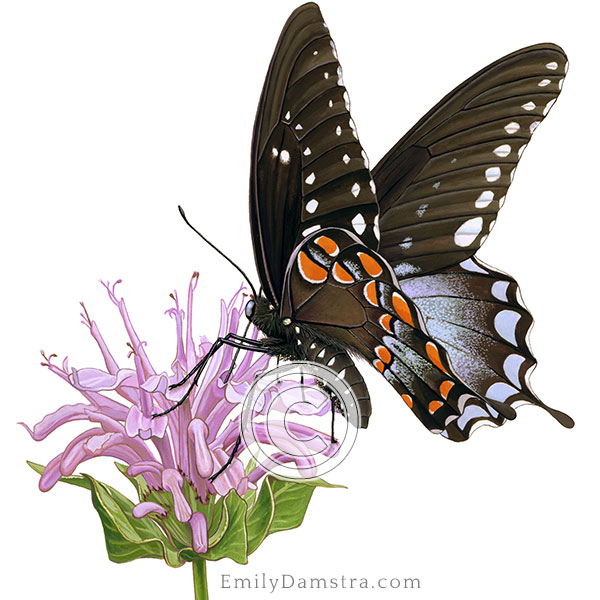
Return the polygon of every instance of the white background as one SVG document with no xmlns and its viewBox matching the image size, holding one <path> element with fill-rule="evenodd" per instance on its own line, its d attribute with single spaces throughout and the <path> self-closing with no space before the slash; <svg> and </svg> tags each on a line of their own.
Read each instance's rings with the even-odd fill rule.
<svg viewBox="0 0 600 600">
<path fill-rule="evenodd" d="M 78 402 L 77 393 L 39 366 L 39 349 L 69 356 L 73 367 L 100 366 L 99 354 L 77 317 L 82 299 L 123 363 L 126 355 L 124 331 L 98 280 L 124 279 L 120 291 L 155 364 L 167 370 L 174 352 L 173 322 L 163 314 L 173 288 L 183 293 L 193 270 L 201 272 L 195 330 L 215 336 L 220 298 L 232 296 L 241 277 L 183 225 L 175 207 L 181 203 L 194 223 L 254 275 L 247 207 L 250 137 L 258 96 L 280 30 L 296 3 L 282 0 L 246 2 L 3 2 L 0 17 L 2 259 L 2 517 L 3 587 L 19 598 L 192 598 L 190 566 L 174 570 L 150 559 L 117 566 L 107 560 L 100 524 L 85 491 L 59 484 L 48 494 L 38 492 L 36 475 L 25 466 L 25 458 L 46 463 L 82 428 L 75 423 L 37 445 L 16 422 L 34 423 L 63 403 Z M 597 325 L 598 161 L 598 77 L 597 18 L 588 12 L 589 2 L 338 2 L 323 0 L 320 6 L 337 45 L 359 133 L 372 164 L 444 94 L 484 65 L 522 46 L 551 40 L 564 46 L 571 66 L 561 97 L 527 149 L 495 229 L 479 257 L 516 277 L 536 322 L 530 340 L 540 364 L 531 381 L 541 399 L 574 416 L 576 429 L 565 430 L 539 408 L 521 408 L 517 421 L 496 430 L 483 428 L 466 444 L 453 444 L 426 431 L 373 369 L 365 368 L 375 413 L 348 460 L 328 478 L 348 486 L 348 490 L 317 490 L 302 528 L 270 537 L 244 567 L 227 560 L 208 564 L 212 599 L 307 597 L 302 591 L 236 591 L 219 589 L 220 574 L 313 577 L 419 577 L 421 591 L 312 591 L 313 598 L 531 598 L 591 598 L 597 595 L 598 491 L 598 329 Z M 85 470 L 130 492 L 109 461 L 86 464 Z"/>
</svg>

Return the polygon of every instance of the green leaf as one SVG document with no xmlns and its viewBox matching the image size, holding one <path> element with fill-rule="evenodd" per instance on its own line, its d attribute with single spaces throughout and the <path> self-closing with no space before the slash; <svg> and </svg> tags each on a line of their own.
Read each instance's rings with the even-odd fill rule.
<svg viewBox="0 0 600 600">
<path fill-rule="evenodd" d="M 256 501 L 250 510 L 247 519 L 248 541 L 248 554 L 253 553 L 260 545 L 269 533 L 275 512 L 275 500 L 270 481 L 267 477 L 262 485 Z"/>
<path fill-rule="evenodd" d="M 211 548 L 217 545 L 223 537 L 229 525 L 229 512 L 221 497 L 214 505 L 214 510 L 212 520 L 208 526 L 208 547 Z"/>
<path fill-rule="evenodd" d="M 246 518 L 247 506 L 243 499 L 239 496 L 235 490 L 231 490 L 225 498 L 223 514 L 227 511 L 228 517 L 228 525 L 226 530 L 217 545 L 209 549 L 207 553 L 201 556 L 208 560 L 218 560 L 222 558 L 227 557 L 241 564 L 247 564 L 248 546 L 248 537 L 246 525 Z"/>
<path fill-rule="evenodd" d="M 132 514 L 134 504 L 127 498 L 109 486 L 97 481 L 88 475 L 85 475 L 92 487 L 92 501 L 99 515 L 104 531 L 107 550 L 110 560 L 119 563 L 128 562 L 140 557 L 161 558 L 170 566 L 174 567 L 181 566 L 183 562 L 158 525 L 149 516 L 137 520 Z"/>
<path fill-rule="evenodd" d="M 142 475 L 132 476 L 128 475 L 127 471 L 128 465 L 119 462 L 115 462 L 115 465 L 120 472 L 130 481 L 135 488 L 138 494 L 140 501 L 144 501 L 150 492 L 150 489 L 146 481 Z"/>
<path fill-rule="evenodd" d="M 83 477 L 79 475 L 73 475 L 71 476 L 61 477 L 60 481 L 67 483 L 90 490 L 91 486 L 88 480 Z M 29 466 L 35 471 L 39 474 L 42 475 L 45 469 L 45 466 L 30 461 L 26 461 Z"/>
<path fill-rule="evenodd" d="M 330 484 L 321 479 L 303 480 L 284 480 L 270 475 L 266 478 L 270 483 L 273 493 L 275 510 L 269 530 L 269 534 L 298 527 L 302 523 L 312 495 L 316 487 L 327 487 L 331 488 L 342 487 L 338 485 Z"/>
<path fill-rule="evenodd" d="M 110 559 L 114 562 L 121 563 L 143 557 L 164 559 L 169 566 L 176 567 L 180 566 L 184 563 L 158 525 L 148 516 L 138 519 L 132 516 L 132 511 L 135 504 L 128 498 L 113 488 L 96 480 L 88 475 L 62 476 L 59 481 L 87 489 L 91 491 L 93 504 L 100 518 L 104 532 L 107 551 Z M 29 466 L 39 474 L 43 473 L 45 467 L 36 463 L 28 462 Z"/>
</svg>

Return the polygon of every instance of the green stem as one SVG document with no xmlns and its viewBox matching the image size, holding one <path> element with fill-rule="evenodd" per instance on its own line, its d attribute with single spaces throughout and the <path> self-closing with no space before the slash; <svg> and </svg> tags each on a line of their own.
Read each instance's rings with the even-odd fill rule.
<svg viewBox="0 0 600 600">
<path fill-rule="evenodd" d="M 192 561 L 195 600 L 209 600 L 206 572 L 206 561 L 202 559 Z"/>
</svg>

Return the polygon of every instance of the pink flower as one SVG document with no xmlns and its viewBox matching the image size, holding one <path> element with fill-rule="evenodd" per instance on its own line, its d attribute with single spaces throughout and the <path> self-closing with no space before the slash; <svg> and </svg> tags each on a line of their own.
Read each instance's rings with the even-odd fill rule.
<svg viewBox="0 0 600 600">
<path fill-rule="evenodd" d="M 188 384 L 169 389 L 172 384 L 180 382 L 208 351 L 212 344 L 203 336 L 196 343 L 191 324 L 194 291 L 198 282 L 198 274 L 194 273 L 189 285 L 186 310 L 180 307 L 177 294 L 173 292 L 174 307 L 166 311 L 176 324 L 176 350 L 170 373 L 156 370 L 146 351 L 146 343 L 139 338 L 129 316 L 124 300 L 116 296 L 115 285 L 104 284 L 110 299 L 120 312 L 127 335 L 132 364 L 124 367 L 117 364 L 97 326 L 83 306 L 82 320 L 100 349 L 105 363 L 103 368 L 71 368 L 65 359 L 60 367 L 53 363 L 54 354 L 44 358 L 43 365 L 82 394 L 84 402 L 63 406 L 45 417 L 31 429 L 24 425 L 34 440 L 40 441 L 65 423 L 78 420 L 89 422 L 89 428 L 72 440 L 62 452 L 48 463 L 40 480 L 40 490 L 49 491 L 62 476 L 71 475 L 80 464 L 97 456 L 111 456 L 127 464 L 127 474 L 132 477 L 141 475 L 151 490 L 167 492 L 172 500 L 168 506 L 142 500 L 133 511 L 133 517 L 141 518 L 151 513 L 162 517 L 172 509 L 178 521 L 189 524 L 195 552 L 205 552 L 208 546 L 206 516 L 196 510 L 186 495 L 187 486 L 191 486 L 194 496 L 204 505 L 212 495 L 226 496 L 232 489 L 242 496 L 256 487 L 256 483 L 267 471 L 268 465 L 258 465 L 247 473 L 238 455 L 245 449 L 243 442 L 237 446 L 241 417 L 231 415 L 244 399 L 256 376 L 267 368 L 270 356 L 246 353 L 235 368 L 229 381 L 224 383 L 235 350 L 225 345 L 211 359 L 188 400 L 178 408 L 164 416 L 152 419 L 152 415 L 166 410 L 186 392 Z M 297 440 L 292 448 L 298 468 L 312 474 L 314 462 L 311 456 L 322 438 L 324 449 L 329 437 L 304 426 L 296 425 Z M 241 287 L 229 303 L 222 302 L 219 336 L 238 331 L 243 311 L 244 293 Z M 239 451 L 227 469 L 212 482 L 209 478 L 224 465 L 236 446 Z M 330 406 L 319 406 L 312 414 L 325 414 Z M 281 458 L 280 448 L 274 450 L 273 458 Z M 250 334 L 255 340 L 259 332 L 254 328 Z M 303 406 L 289 411 L 303 412 Z M 278 408 L 285 413 L 286 405 Z M 307 457 L 301 456 L 304 447 Z"/>
</svg>

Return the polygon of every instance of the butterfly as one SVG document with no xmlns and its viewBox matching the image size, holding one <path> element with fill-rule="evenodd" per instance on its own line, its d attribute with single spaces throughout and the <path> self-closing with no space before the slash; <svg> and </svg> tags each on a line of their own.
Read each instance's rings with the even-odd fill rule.
<svg viewBox="0 0 600 600">
<path fill-rule="evenodd" d="M 377 369 L 426 428 L 453 441 L 465 441 L 479 425 L 500 425 L 516 417 L 515 405 L 527 402 L 544 408 L 566 428 L 575 424 L 569 416 L 544 404 L 531 390 L 527 376 L 536 363 L 526 340 L 533 319 L 523 303 L 514 278 L 481 262 L 475 255 L 491 231 L 523 150 L 559 95 L 568 66 L 565 52 L 553 43 L 530 46 L 503 57 L 466 80 L 435 105 L 371 170 L 350 114 L 350 104 L 335 46 L 317 4 L 307 3 L 294 11 L 284 26 L 269 67 L 259 103 L 252 138 L 250 189 L 250 220 L 255 260 L 262 288 L 246 303 L 246 316 L 265 335 L 256 341 L 232 334 L 217 341 L 214 350 L 224 343 L 293 360 L 308 360 L 327 365 L 350 385 L 358 401 L 361 428 L 367 427 L 371 413 L 369 392 L 354 360 L 364 359 Z"/>
</svg>

